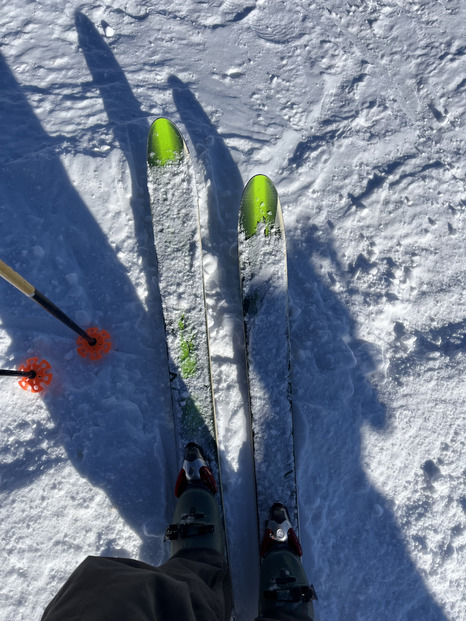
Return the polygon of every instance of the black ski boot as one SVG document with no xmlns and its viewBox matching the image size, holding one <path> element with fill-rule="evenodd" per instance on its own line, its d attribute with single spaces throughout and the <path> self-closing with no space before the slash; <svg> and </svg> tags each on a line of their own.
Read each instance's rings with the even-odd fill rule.
<svg viewBox="0 0 466 621">
<path fill-rule="evenodd" d="M 197 444 L 191 442 L 186 445 L 183 465 L 178 476 L 175 487 L 175 494 L 178 499 L 175 509 L 172 523 L 167 527 L 165 539 L 170 541 L 170 551 L 172 555 L 182 549 L 191 548 L 208 548 L 216 550 L 226 557 L 225 536 L 219 506 L 215 497 L 217 486 L 214 478 L 208 466 L 201 449 Z"/>
<path fill-rule="evenodd" d="M 272 507 L 261 547 L 261 554 L 262 560 L 260 576 L 259 617 L 275 618 L 280 610 L 300 619 L 307 618 L 313 621 L 314 617 L 313 600 L 317 599 L 314 587 L 310 585 L 301 562 L 302 550 L 299 540 L 291 525 L 289 515 L 285 505 L 276 502 Z"/>
</svg>

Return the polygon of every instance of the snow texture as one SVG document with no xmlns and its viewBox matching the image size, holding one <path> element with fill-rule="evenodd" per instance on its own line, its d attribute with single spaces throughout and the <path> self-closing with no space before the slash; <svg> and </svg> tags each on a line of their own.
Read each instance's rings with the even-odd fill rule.
<svg viewBox="0 0 466 621">
<path fill-rule="evenodd" d="M 147 187 L 146 142 L 150 122 L 162 114 L 177 123 L 188 141 L 199 191 L 209 332 L 227 525 L 238 620 L 252 620 L 257 608 L 258 552 L 236 237 L 239 202 L 244 182 L 257 172 L 269 175 L 280 194 L 287 237 L 292 375 L 300 524 L 305 569 L 316 588 L 321 619 L 439 621 L 465 620 L 464 569 L 466 562 L 465 408 L 465 175 L 466 5 L 460 0 L 323 0 L 288 2 L 278 0 L 66 2 L 10 0 L 1 11 L 0 87 L 0 256 L 85 328 L 97 325 L 110 331 L 114 348 L 100 363 L 83 361 L 76 353 L 74 334 L 4 281 L 0 282 L 0 367 L 14 368 L 33 355 L 50 361 L 55 376 L 44 398 L 24 392 L 13 378 L 1 378 L 0 470 L 0 619 L 39 620 L 43 609 L 73 569 L 87 554 L 132 556 L 157 565 L 168 558 L 162 535 L 174 508 L 173 487 L 177 471 L 165 337 Z"/>
</svg>

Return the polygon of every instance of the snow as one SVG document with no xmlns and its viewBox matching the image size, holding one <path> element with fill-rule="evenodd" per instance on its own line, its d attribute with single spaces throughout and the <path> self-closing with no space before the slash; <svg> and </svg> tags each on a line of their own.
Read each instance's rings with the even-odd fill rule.
<svg viewBox="0 0 466 621">
<path fill-rule="evenodd" d="M 83 361 L 76 353 L 74 334 L 5 282 L 0 282 L 0 367 L 14 368 L 33 355 L 50 361 L 55 376 L 44 398 L 23 392 L 13 378 L 1 378 L 0 473 L 0 619 L 36 619 L 75 566 L 89 554 L 132 556 L 157 565 L 168 558 L 162 535 L 174 507 L 173 486 L 178 467 L 170 408 L 168 367 L 147 190 L 145 143 L 150 122 L 159 115 L 169 116 L 183 130 L 193 159 L 200 202 L 211 353 L 230 551 L 238 620 L 253 619 L 256 609 L 258 562 L 236 242 L 239 200 L 244 183 L 257 172 L 269 175 L 279 191 L 287 236 L 292 370 L 301 530 L 305 568 L 318 593 L 320 619 L 458 620 L 466 618 L 463 569 L 466 565 L 464 243 L 465 175 L 464 97 L 466 84 L 465 5 L 459 0 L 370 0 L 281 2 L 277 0 L 180 1 L 40 2 L 12 0 L 0 14 L 2 41 L 0 56 L 0 199 L 1 257 L 85 328 L 97 325 L 110 331 L 114 348 L 101 363 Z"/>
</svg>

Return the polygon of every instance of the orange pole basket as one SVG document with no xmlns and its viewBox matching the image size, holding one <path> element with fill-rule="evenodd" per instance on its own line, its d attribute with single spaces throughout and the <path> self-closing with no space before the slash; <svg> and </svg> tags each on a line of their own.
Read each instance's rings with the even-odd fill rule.
<svg viewBox="0 0 466 621">
<path fill-rule="evenodd" d="M 29 358 L 24 364 L 19 367 L 19 371 L 29 373 L 30 377 L 22 377 L 18 382 L 22 389 L 33 393 L 37 393 L 42 391 L 50 384 L 53 374 L 50 372 L 51 366 L 46 360 L 40 360 L 37 358 Z"/>
<path fill-rule="evenodd" d="M 77 338 L 77 351 L 80 356 L 84 358 L 88 358 L 92 360 L 96 360 L 99 359 L 110 351 L 112 343 L 110 335 L 106 330 L 94 327 L 87 330 L 87 334 L 95 341 L 92 345 L 86 339 L 81 336 Z"/>
</svg>

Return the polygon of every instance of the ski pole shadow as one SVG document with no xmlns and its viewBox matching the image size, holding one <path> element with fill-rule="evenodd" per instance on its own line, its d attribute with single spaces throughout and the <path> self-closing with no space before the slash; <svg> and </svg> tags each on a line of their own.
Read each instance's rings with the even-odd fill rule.
<svg viewBox="0 0 466 621">
<path fill-rule="evenodd" d="M 303 432 L 296 436 L 302 543 L 305 552 L 303 560 L 318 592 L 322 617 L 349 620 L 369 617 L 375 613 L 380 620 L 403 619 L 446 620 L 441 608 L 435 601 L 410 556 L 388 501 L 375 489 L 363 468 L 361 429 L 367 424 L 381 432 L 387 427 L 386 409 L 366 377 L 377 368 L 377 354 L 371 345 L 355 338 L 355 322 L 348 311 L 312 268 L 311 257 L 324 256 L 332 262 L 335 272 L 342 272 L 331 241 L 323 242 L 316 227 L 309 223 L 300 237 L 288 243 L 288 260 L 292 333 L 294 409 L 296 423 Z"/>
<path fill-rule="evenodd" d="M 54 381 L 44 400 L 54 426 L 36 425 L 33 439 L 39 444 L 46 438 L 56 458 L 32 449 L 32 440 L 18 440 L 17 457 L 1 465 L 2 490 L 10 494 L 19 487 L 28 485 L 68 458 L 79 474 L 104 491 L 127 524 L 139 535 L 142 541 L 141 557 L 151 561 L 160 559 L 160 535 L 166 523 L 166 503 L 173 494 L 166 481 L 156 478 L 157 471 L 175 470 L 172 447 L 173 433 L 171 417 L 167 411 L 168 372 L 164 363 L 157 365 L 157 351 L 163 354 L 164 338 L 160 300 L 148 310 L 139 298 L 125 265 L 121 262 L 98 223 L 74 187 L 59 156 L 70 145 L 74 149 L 73 137 L 48 135 L 28 102 L 27 90 L 20 86 L 4 59 L 0 55 L 1 96 L 0 135 L 1 178 L 0 234 L 2 241 L 2 257 L 71 315 L 75 309 L 109 331 L 113 339 L 113 347 L 108 357 L 98 363 L 86 363 L 75 353 L 75 336 L 2 280 L 0 302 L 1 325 L 12 341 L 5 354 L 13 360 L 21 350 L 32 350 L 51 361 L 54 367 Z M 140 128 L 134 118 L 137 108 L 124 82 L 123 104 L 113 112 L 114 131 L 132 165 L 134 219 L 139 241 L 143 240 L 144 173 L 139 178 L 135 171 L 145 155 L 145 119 Z M 130 114 L 127 122 L 136 130 L 125 137 L 125 100 Z M 147 269 L 147 280 L 155 281 L 155 259 Z M 102 72 L 111 59 L 104 55 L 100 67 Z M 93 67 L 96 73 L 99 62 L 96 57 Z M 56 277 L 50 282 L 46 281 L 51 273 Z M 106 104 L 110 110 L 110 93 Z M 28 419 L 27 410 L 20 415 Z"/>
</svg>

